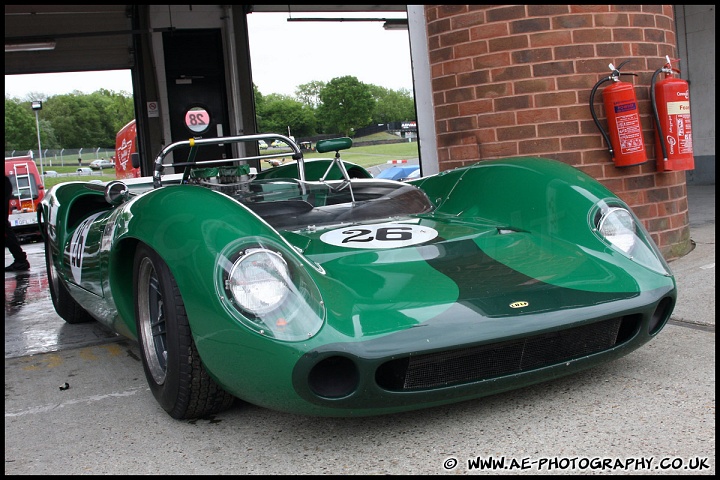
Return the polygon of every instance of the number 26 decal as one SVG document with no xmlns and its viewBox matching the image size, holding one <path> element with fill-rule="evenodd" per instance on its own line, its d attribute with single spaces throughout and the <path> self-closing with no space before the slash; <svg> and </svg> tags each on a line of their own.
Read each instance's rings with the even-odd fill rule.
<svg viewBox="0 0 720 480">
<path fill-rule="evenodd" d="M 350 235 L 342 241 L 342 243 L 355 242 L 370 242 L 374 240 L 383 241 L 404 240 L 408 240 L 412 238 L 412 227 L 383 227 L 376 230 L 374 238 L 373 235 L 373 230 L 367 229 L 351 229 L 343 231 L 342 234 L 346 234 Z"/>
<path fill-rule="evenodd" d="M 332 245 L 350 248 L 371 248 L 376 249 L 401 247 L 423 243 L 433 239 L 439 234 L 432 228 L 409 224 L 376 224 L 341 228 L 324 233 L 321 237 L 321 241 Z"/>
</svg>

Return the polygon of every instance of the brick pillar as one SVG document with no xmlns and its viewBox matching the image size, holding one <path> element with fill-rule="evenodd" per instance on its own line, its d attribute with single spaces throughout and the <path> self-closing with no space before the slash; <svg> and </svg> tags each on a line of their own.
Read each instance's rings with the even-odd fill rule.
<svg viewBox="0 0 720 480">
<path fill-rule="evenodd" d="M 685 172 L 658 173 L 656 169 L 649 87 L 653 72 L 665 64 L 665 54 L 677 59 L 674 19 L 672 5 L 426 5 L 425 9 L 440 171 L 488 159 L 511 156 L 540 156 L 563 161 L 594 177 L 623 199 L 639 217 L 666 258 L 670 260 L 686 254 L 691 249 Z M 622 81 L 635 83 L 648 162 L 630 167 L 615 167 L 603 138 L 592 119 L 589 102 L 591 90 L 599 80 L 610 75 L 609 62 L 617 66 L 625 60 L 631 60 L 621 69 L 622 73 L 638 73 L 637 77 L 622 75 Z M 601 90 L 610 83 L 606 82 L 598 89 L 593 108 L 607 132 Z"/>
</svg>

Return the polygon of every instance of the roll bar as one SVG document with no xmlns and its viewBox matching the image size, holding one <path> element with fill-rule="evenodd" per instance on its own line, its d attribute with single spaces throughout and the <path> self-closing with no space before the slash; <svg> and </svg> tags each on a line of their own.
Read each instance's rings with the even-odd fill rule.
<svg viewBox="0 0 720 480">
<path fill-rule="evenodd" d="M 162 186 L 161 177 L 162 172 L 165 167 L 176 167 L 201 166 L 220 164 L 227 164 L 228 162 L 256 160 L 270 158 L 287 157 L 287 153 L 264 154 L 256 156 L 247 156 L 238 158 L 196 161 L 194 159 L 198 149 L 203 146 L 245 142 L 256 142 L 260 140 L 270 141 L 279 140 L 287 144 L 293 151 L 292 158 L 298 162 L 298 171 L 301 182 L 305 180 L 305 175 L 303 155 L 299 146 L 287 136 L 271 133 L 197 139 L 193 138 L 173 143 L 163 148 L 154 160 L 153 179 L 153 187 L 158 188 Z M 183 148 L 189 148 L 188 161 L 175 163 L 164 163 L 166 156 L 173 151 Z"/>
</svg>

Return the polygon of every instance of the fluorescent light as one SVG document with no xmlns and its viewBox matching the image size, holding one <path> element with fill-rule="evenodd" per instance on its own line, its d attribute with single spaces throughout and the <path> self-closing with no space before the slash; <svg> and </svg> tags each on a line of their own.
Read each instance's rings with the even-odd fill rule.
<svg viewBox="0 0 720 480">
<path fill-rule="evenodd" d="M 287 22 L 384 22 L 383 27 L 386 30 L 408 30 L 408 20 L 405 18 L 347 18 L 325 17 L 314 18 L 306 17 L 301 18 L 288 18 Z"/>
<path fill-rule="evenodd" d="M 54 50 L 56 45 L 56 41 L 44 41 L 42 42 L 31 42 L 23 43 L 5 44 L 5 53 L 12 52 L 40 51 Z"/>
<path fill-rule="evenodd" d="M 383 25 L 384 30 L 408 30 L 408 19 L 386 19 L 385 23 Z"/>
</svg>

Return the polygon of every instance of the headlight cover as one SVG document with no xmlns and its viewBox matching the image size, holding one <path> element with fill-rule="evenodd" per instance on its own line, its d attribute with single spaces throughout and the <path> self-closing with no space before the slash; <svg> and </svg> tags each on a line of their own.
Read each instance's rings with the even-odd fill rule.
<svg viewBox="0 0 720 480">
<path fill-rule="evenodd" d="M 219 265 L 219 293 L 225 307 L 231 315 L 244 325 L 259 334 L 280 340 L 289 341 L 305 340 L 317 334 L 324 322 L 324 306 L 316 285 L 301 265 L 287 261 L 277 249 L 255 244 L 233 249 L 233 255 L 223 255 Z"/>
<path fill-rule="evenodd" d="M 602 201 L 597 204 L 591 223 L 594 231 L 615 249 L 634 261 L 652 270 L 665 275 L 671 275 L 669 267 L 649 235 L 642 225 L 626 206 Z"/>
<path fill-rule="evenodd" d="M 635 223 L 630 212 L 622 208 L 614 207 L 607 210 L 600 218 L 597 228 L 600 234 L 614 246 L 629 256 L 632 256 L 632 252 L 637 241 L 639 240 L 636 234 L 636 228 Z"/>
<path fill-rule="evenodd" d="M 281 255 L 271 250 L 256 248 L 245 250 L 234 263 L 225 284 L 238 306 L 242 309 L 256 316 L 264 314 L 277 308 L 288 295 L 292 284 L 290 278 L 287 264 Z"/>
</svg>

